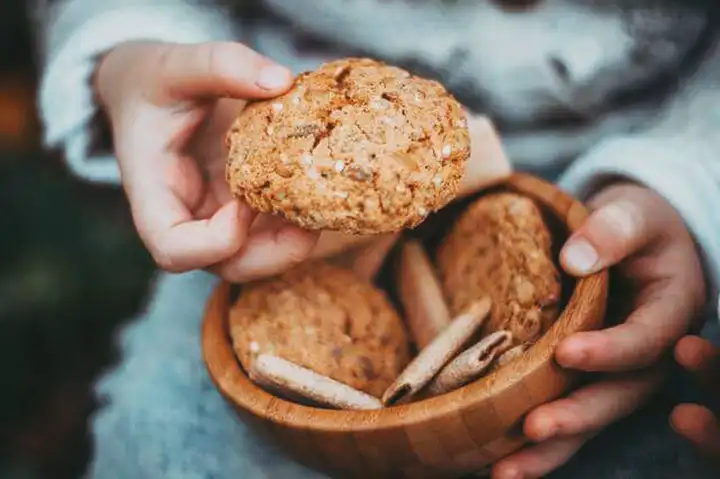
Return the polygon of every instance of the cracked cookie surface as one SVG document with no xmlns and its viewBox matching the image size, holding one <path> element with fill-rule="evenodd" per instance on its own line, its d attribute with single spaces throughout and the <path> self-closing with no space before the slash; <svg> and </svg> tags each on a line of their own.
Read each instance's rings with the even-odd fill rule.
<svg viewBox="0 0 720 479">
<path fill-rule="evenodd" d="M 249 104 L 234 123 L 226 138 L 229 153 L 226 176 L 232 192 L 258 211 L 278 214 L 303 228 L 332 230 L 358 234 L 380 234 L 417 226 L 430 213 L 443 207 L 455 197 L 471 149 L 466 120 L 461 106 L 439 83 L 414 76 L 404 70 L 368 59 L 344 59 L 324 64 L 314 72 L 300 74 L 288 93 L 273 99 Z"/>
<path fill-rule="evenodd" d="M 408 336 L 400 317 L 383 293 L 371 284 L 359 279 L 350 271 L 321 262 L 304 264 L 278 277 L 257 282 L 245 287 L 230 312 L 229 323 L 233 346 L 241 363 L 246 370 L 250 370 L 253 360 L 260 354 L 267 353 L 276 355 L 380 398 L 408 362 L 409 354 Z"/>
<path fill-rule="evenodd" d="M 561 293 L 560 275 L 553 259 L 550 232 L 537 205 L 530 199 L 514 193 L 495 193 L 479 198 L 465 210 L 443 242 L 438 252 L 437 265 L 452 312 L 457 314 L 479 298 L 488 295 L 493 299 L 492 313 L 482 333 L 487 334 L 501 330 L 510 330 L 515 344 L 533 342 L 546 332 L 558 317 Z"/>
</svg>

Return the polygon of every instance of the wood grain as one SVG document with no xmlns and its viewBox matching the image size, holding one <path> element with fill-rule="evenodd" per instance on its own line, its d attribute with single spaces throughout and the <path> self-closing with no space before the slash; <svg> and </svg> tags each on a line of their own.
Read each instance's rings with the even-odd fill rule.
<svg viewBox="0 0 720 479">
<path fill-rule="evenodd" d="M 517 431 L 523 416 L 534 407 L 562 395 L 573 385 L 576 375 L 557 366 L 553 359 L 554 349 L 561 340 L 572 333 L 601 327 L 604 319 L 608 287 L 608 274 L 604 271 L 575 282 L 568 301 L 560 317 L 547 333 L 520 358 L 476 381 L 451 393 L 377 411 L 343 411 L 318 409 L 287 402 L 273 397 L 250 381 L 236 360 L 228 335 L 227 321 L 230 293 L 230 286 L 222 283 L 210 298 L 203 324 L 202 343 L 204 358 L 210 375 L 224 397 L 239 410 L 255 417 L 259 428 L 271 431 L 279 444 L 305 463 L 339 477 L 452 477 L 479 469 L 521 447 L 526 440 Z M 576 230 L 588 214 L 584 206 L 551 184 L 529 175 L 516 173 L 503 182 L 505 187 L 533 198 L 549 213 L 558 218 L 570 232 Z"/>
</svg>

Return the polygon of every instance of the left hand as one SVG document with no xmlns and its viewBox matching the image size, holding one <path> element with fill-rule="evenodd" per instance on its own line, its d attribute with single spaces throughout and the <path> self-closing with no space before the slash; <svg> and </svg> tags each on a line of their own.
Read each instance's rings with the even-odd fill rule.
<svg viewBox="0 0 720 479">
<path fill-rule="evenodd" d="M 686 370 L 694 376 L 699 386 L 705 390 L 715 404 L 711 404 L 710 408 L 697 404 L 681 404 L 675 407 L 670 418 L 670 423 L 674 430 L 697 448 L 703 454 L 720 465 L 720 422 L 717 418 L 720 394 L 720 349 L 707 340 L 697 336 L 686 336 L 677 343 L 674 352 L 676 361 Z"/>
<path fill-rule="evenodd" d="M 704 303 L 706 291 L 699 257 L 692 239 L 677 211 L 659 195 L 651 190 L 633 183 L 612 183 L 588 202 L 593 211 L 582 227 L 569 238 L 561 253 L 561 265 L 570 275 L 583 276 L 614 266 L 620 278 L 628 282 L 629 293 L 626 299 L 629 313 L 621 324 L 602 330 L 574 334 L 559 344 L 556 350 L 556 360 L 564 368 L 603 374 L 603 379 L 575 391 L 563 398 L 536 408 L 524 420 L 524 433 L 534 444 L 499 461 L 493 466 L 492 477 L 498 479 L 535 478 L 542 477 L 567 462 L 580 447 L 607 426 L 631 413 L 644 403 L 661 383 L 663 372 L 660 361 L 667 351 L 686 331 Z"/>
</svg>

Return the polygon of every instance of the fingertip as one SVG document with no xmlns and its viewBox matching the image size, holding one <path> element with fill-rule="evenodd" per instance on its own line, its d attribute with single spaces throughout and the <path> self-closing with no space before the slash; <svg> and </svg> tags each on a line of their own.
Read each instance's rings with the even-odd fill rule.
<svg viewBox="0 0 720 479">
<path fill-rule="evenodd" d="M 670 418 L 670 425 L 675 432 L 689 440 L 698 443 L 703 441 L 703 437 L 716 421 L 715 417 L 712 412 L 701 405 L 687 403 L 676 406 L 671 413 Z"/>
<path fill-rule="evenodd" d="M 287 90 L 292 84 L 292 74 L 290 70 L 242 44 L 233 42 L 208 42 L 195 45 L 181 45 L 171 48 L 161 64 L 167 90 L 171 97 L 193 98 L 213 96 L 243 99 L 266 98 L 276 96 Z"/>
<path fill-rule="evenodd" d="M 540 406 L 529 414 L 525 421 L 523 430 L 526 436 L 533 441 L 540 442 L 548 439 L 554 436 L 557 430 L 557 425 L 551 414 L 542 406 Z"/>
<path fill-rule="evenodd" d="M 561 264 L 571 275 L 582 276 L 594 273 L 608 267 L 615 265 L 644 246 L 650 240 L 651 236 L 646 226 L 645 213 L 636 202 L 626 199 L 617 199 L 601 206 L 597 209 L 587 218 L 578 231 L 573 234 L 561 251 Z"/>
<path fill-rule="evenodd" d="M 575 235 L 565 244 L 561 251 L 560 256 L 561 264 L 568 274 L 581 277 L 595 272 L 600 269 L 600 257 L 595 247 L 586 239 L 580 235 Z"/>
<path fill-rule="evenodd" d="M 589 366 L 588 361 L 590 357 L 590 349 L 592 346 L 592 337 L 588 338 L 584 333 L 578 333 L 564 340 L 557 346 L 555 354 L 556 361 L 563 367 L 581 369 Z"/>
<path fill-rule="evenodd" d="M 697 336 L 685 336 L 679 340 L 675 347 L 674 352 L 675 359 L 680 365 L 689 370 L 694 371 L 701 369 L 713 359 L 714 355 L 714 349 L 711 343 Z"/>
<path fill-rule="evenodd" d="M 672 409 L 669 419 L 669 422 L 672 429 L 679 434 L 684 435 L 684 431 L 686 430 L 688 423 L 688 419 L 691 415 L 695 405 L 691 404 L 679 404 Z"/>
<path fill-rule="evenodd" d="M 274 63 L 268 63 L 261 68 L 257 79 L 256 84 L 259 88 L 268 92 L 269 93 L 278 93 L 283 91 L 290 87 L 293 81 L 293 76 L 290 70 L 284 67 Z"/>
<path fill-rule="evenodd" d="M 492 471 L 492 479 L 522 479 L 523 477 L 522 473 L 519 467 L 515 464 L 509 461 L 500 461 L 493 466 Z"/>
</svg>

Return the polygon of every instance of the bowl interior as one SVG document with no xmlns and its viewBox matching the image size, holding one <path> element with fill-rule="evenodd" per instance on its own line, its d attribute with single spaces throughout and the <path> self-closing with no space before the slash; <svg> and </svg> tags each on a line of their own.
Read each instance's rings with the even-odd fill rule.
<svg viewBox="0 0 720 479">
<path fill-rule="evenodd" d="M 474 382 L 444 395 L 374 411 L 345 411 L 316 408 L 290 402 L 270 394 L 250 381 L 235 356 L 229 335 L 228 310 L 238 290 L 222 283 L 211 298 L 203 326 L 203 352 L 209 372 L 222 394 L 241 411 L 281 426 L 330 432 L 354 432 L 386 430 L 411 427 L 432 418 L 450 421 L 458 419 L 457 411 L 487 415 L 487 411 L 494 411 L 495 422 L 484 420 L 485 434 L 490 438 L 504 433 L 515 425 L 507 421 L 516 422 L 521 411 L 555 398 L 568 387 L 570 376 L 556 365 L 552 359 L 554 348 L 560 340 L 572 333 L 599 327 L 603 319 L 607 294 L 607 272 L 601 272 L 577 281 L 564 276 L 562 313 L 553 326 L 521 358 Z M 553 232 L 556 260 L 559 249 L 567 235 L 579 227 L 588 212 L 581 204 L 549 183 L 529 175 L 515 174 L 495 187 L 457 202 L 431 218 L 410 234 L 420 239 L 432 256 L 449 225 L 469 202 L 488 192 L 503 189 L 515 191 L 535 199 L 542 209 Z M 379 277 L 379 284 L 393 298 L 392 253 Z"/>
<path fill-rule="evenodd" d="M 439 212 L 432 215 L 417 228 L 405 233 L 405 238 L 412 238 L 421 242 L 433 262 L 440 246 L 455 222 L 468 206 L 479 198 L 497 192 L 517 190 L 507 183 L 502 183 L 456 201 Z M 395 268 L 397 264 L 397 259 L 400 249 L 401 241 L 387 257 L 384 265 L 375 283 L 387 293 L 393 304 L 403 316 L 403 308 L 398 296 Z M 540 204 L 544 220 L 552 233 L 552 254 L 555 265 L 559 265 L 559 257 L 560 251 L 569 234 L 569 227 L 548 205 Z M 576 286 L 576 279 L 564 273 L 563 269 L 559 268 L 561 283 L 561 310 L 567 304 Z"/>
</svg>

